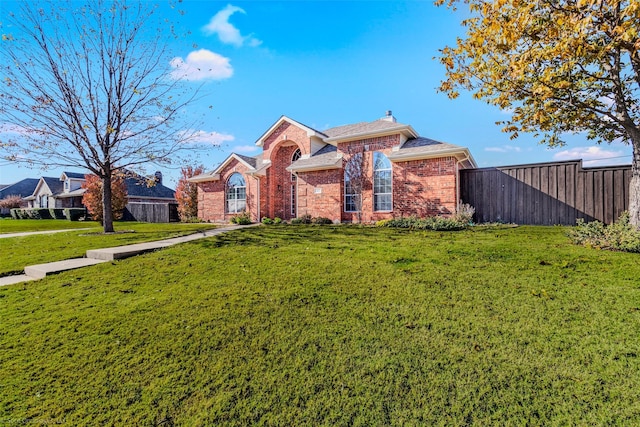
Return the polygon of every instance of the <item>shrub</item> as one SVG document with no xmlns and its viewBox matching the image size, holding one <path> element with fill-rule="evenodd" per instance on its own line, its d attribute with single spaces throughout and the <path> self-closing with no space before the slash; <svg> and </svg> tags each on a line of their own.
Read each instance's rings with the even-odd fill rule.
<svg viewBox="0 0 640 427">
<path fill-rule="evenodd" d="M 19 208 L 25 203 L 19 195 L 9 195 L 4 198 L 5 199 L 0 200 L 0 208 L 10 209 Z"/>
<path fill-rule="evenodd" d="M 52 219 L 65 219 L 64 210 L 61 208 L 50 208 L 49 210 L 49 214 Z"/>
<path fill-rule="evenodd" d="M 263 217 L 261 221 L 263 223 L 261 224 L 269 225 L 274 224 L 274 220 L 271 219 L 267 217 Z"/>
<path fill-rule="evenodd" d="M 457 206 L 456 211 L 454 215 L 454 219 L 459 222 L 465 224 L 473 224 L 473 216 L 475 213 L 475 208 L 469 204 L 463 203 L 460 201 Z"/>
<path fill-rule="evenodd" d="M 594 221 L 587 223 L 582 219 L 577 219 L 577 225 L 569 232 L 569 236 L 575 244 L 583 245 L 597 248 L 629 252 L 640 253 L 640 231 L 629 223 L 629 212 L 624 212 L 616 222 L 607 226 L 598 221 Z"/>
<path fill-rule="evenodd" d="M 307 214 L 304 215 L 291 220 L 291 224 L 310 224 L 312 223 L 312 219 L 311 215 Z"/>
<path fill-rule="evenodd" d="M 19 212 L 22 209 L 14 208 L 12 209 L 10 209 L 10 214 L 13 219 L 20 219 Z"/>
<path fill-rule="evenodd" d="M 420 218 L 413 216 L 384 220 L 376 222 L 376 226 L 381 227 L 403 228 L 440 231 L 452 231 L 464 229 L 469 224 L 461 221 L 455 218 L 441 217 L 434 217 Z"/>
<path fill-rule="evenodd" d="M 83 208 L 65 208 L 63 210 L 65 218 L 70 221 L 77 221 L 85 217 L 87 211 Z"/>
<path fill-rule="evenodd" d="M 277 225 L 282 223 L 284 221 L 281 218 L 277 217 L 275 217 L 273 221 L 273 223 Z"/>
<path fill-rule="evenodd" d="M 312 219 L 312 223 L 314 224 L 321 225 L 326 225 L 333 224 L 333 222 L 331 219 L 324 217 L 317 217 Z"/>
<path fill-rule="evenodd" d="M 250 213 L 247 211 L 243 211 L 243 212 L 231 218 L 231 222 L 234 224 L 241 225 L 247 225 L 252 223 Z"/>
<path fill-rule="evenodd" d="M 38 214 L 39 219 L 51 219 L 53 218 L 50 212 L 50 209 L 48 208 L 36 208 L 38 209 L 33 209 L 37 211 L 37 216 Z"/>
</svg>

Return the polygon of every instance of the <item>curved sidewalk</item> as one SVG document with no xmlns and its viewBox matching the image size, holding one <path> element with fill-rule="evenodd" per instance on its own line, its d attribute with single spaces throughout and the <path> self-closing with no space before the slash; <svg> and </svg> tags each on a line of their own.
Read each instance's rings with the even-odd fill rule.
<svg viewBox="0 0 640 427">
<path fill-rule="evenodd" d="M 244 226 L 236 225 L 217 228 L 184 236 L 149 242 L 108 248 L 87 250 L 85 258 L 78 258 L 55 262 L 29 266 L 24 269 L 25 274 L 20 275 L 8 276 L 0 278 L 0 286 L 13 284 L 40 279 L 52 274 L 114 260 L 121 259 L 179 244 L 213 236 L 226 232 L 253 226 L 261 225 L 259 223 Z"/>
</svg>

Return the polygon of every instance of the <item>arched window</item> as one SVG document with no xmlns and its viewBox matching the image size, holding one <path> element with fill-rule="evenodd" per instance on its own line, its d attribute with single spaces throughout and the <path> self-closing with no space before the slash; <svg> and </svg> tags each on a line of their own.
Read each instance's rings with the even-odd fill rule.
<svg viewBox="0 0 640 427">
<path fill-rule="evenodd" d="M 392 166 L 390 161 L 383 153 L 375 152 L 374 155 L 374 180 L 373 184 L 374 200 L 374 211 L 392 211 Z"/>
<path fill-rule="evenodd" d="M 297 217 L 297 190 L 296 185 L 297 175 L 292 172 L 291 175 L 291 181 L 290 202 L 291 214 L 292 218 Z M 293 163 L 301 158 L 301 153 L 300 149 L 296 149 L 292 156 L 291 163 Z"/>
<path fill-rule="evenodd" d="M 362 153 L 355 153 L 348 161 L 345 166 L 344 175 L 344 212 L 361 212 L 361 200 L 363 182 L 366 175 L 365 166 Z"/>
<path fill-rule="evenodd" d="M 226 190 L 226 209 L 227 213 L 238 213 L 243 212 L 246 208 L 246 185 L 244 177 L 239 173 L 236 172 L 231 175 L 227 181 Z"/>
</svg>

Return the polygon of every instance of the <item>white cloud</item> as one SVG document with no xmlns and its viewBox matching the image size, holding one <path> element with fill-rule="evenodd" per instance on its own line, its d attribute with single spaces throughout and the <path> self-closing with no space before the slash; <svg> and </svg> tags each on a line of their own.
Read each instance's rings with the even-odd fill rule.
<svg viewBox="0 0 640 427">
<path fill-rule="evenodd" d="M 243 36 L 235 26 L 229 22 L 229 19 L 234 13 L 239 12 L 243 14 L 247 13 L 242 8 L 229 4 L 213 16 L 208 24 L 202 28 L 203 32 L 208 35 L 217 35 L 219 39 L 222 43 L 229 44 L 239 47 L 245 44 L 252 47 L 259 46 L 262 42 L 251 35 Z"/>
<path fill-rule="evenodd" d="M 518 153 L 522 151 L 521 147 L 509 145 L 502 145 L 504 146 L 492 147 L 486 147 L 485 146 L 484 151 L 492 152 L 505 153 L 512 152 L 516 152 Z"/>
<path fill-rule="evenodd" d="M 606 149 L 600 146 L 590 146 L 588 147 L 577 147 L 561 151 L 554 154 L 553 159 L 558 161 L 582 159 L 584 166 L 590 166 L 588 167 L 620 164 L 628 164 L 631 160 L 631 156 L 629 153 L 622 150 L 610 149 Z"/>
<path fill-rule="evenodd" d="M 251 153 L 256 151 L 259 147 L 258 147 L 254 145 L 239 145 L 241 146 L 236 146 L 232 147 L 233 152 L 244 153 Z"/>
<path fill-rule="evenodd" d="M 221 133 L 214 131 L 192 130 L 187 131 L 183 131 L 179 135 L 181 139 L 186 139 L 188 143 L 199 144 L 206 144 L 218 146 L 228 141 L 232 141 L 235 139 L 234 135 Z"/>
<path fill-rule="evenodd" d="M 181 57 L 173 58 L 170 63 L 171 67 L 175 69 L 170 73 L 172 78 L 177 79 L 185 79 L 190 81 L 209 80 L 220 80 L 228 78 L 233 75 L 233 69 L 230 63 L 230 59 L 208 50 L 204 49 L 190 52 L 184 61 Z"/>
</svg>

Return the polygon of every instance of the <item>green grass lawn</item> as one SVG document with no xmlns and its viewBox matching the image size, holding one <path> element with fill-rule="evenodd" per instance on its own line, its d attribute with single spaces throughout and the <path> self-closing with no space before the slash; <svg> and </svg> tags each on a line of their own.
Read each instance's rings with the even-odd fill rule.
<svg viewBox="0 0 640 427">
<path fill-rule="evenodd" d="M 420 232 L 340 226 L 285 226 L 250 228 L 132 258 L 67 272 L 43 280 L 0 288 L 0 424 L 49 421 L 74 425 L 259 425 L 360 426 L 383 425 L 635 425 L 640 419 L 640 257 L 636 254 L 608 252 L 570 245 L 562 227 L 479 228 L 460 232 Z"/>
<path fill-rule="evenodd" d="M 116 233 L 104 235 L 99 225 L 92 222 L 86 225 L 95 227 L 88 230 L 78 230 L 53 234 L 36 235 L 6 238 L 0 238 L 0 277 L 23 272 L 25 266 L 74 258 L 83 257 L 87 250 L 117 246 L 163 239 L 193 233 L 204 229 L 215 228 L 215 225 L 202 223 L 197 224 L 175 223 L 156 224 L 129 222 L 115 222 L 114 226 Z M 28 222 L 32 223 L 49 222 L 49 220 L 18 220 L 15 222 Z M 79 224 L 72 222 L 58 220 L 63 224 Z M 32 229 L 40 227 L 31 224 Z"/>
<path fill-rule="evenodd" d="M 0 234 L 24 232 L 32 232 L 56 230 L 76 229 L 85 228 L 93 228 L 100 229 L 101 227 L 100 223 L 95 221 L 73 221 L 48 219 L 34 220 L 30 219 L 26 220 L 17 220 L 9 218 L 0 218 Z"/>
</svg>

